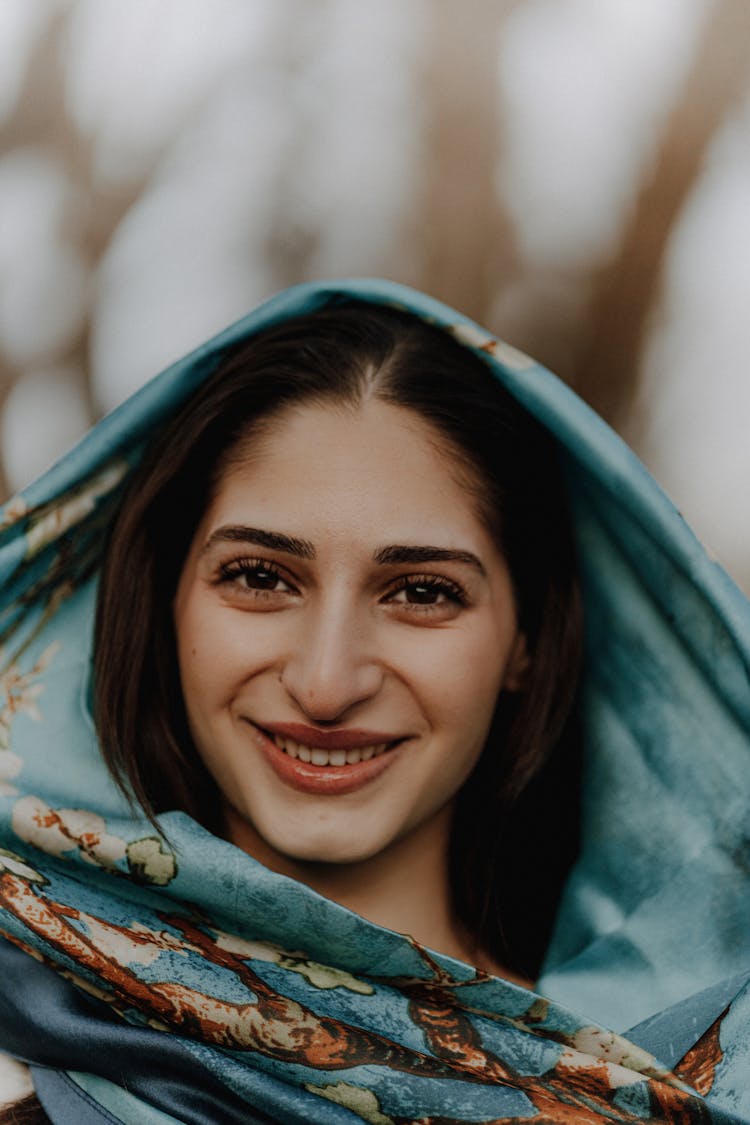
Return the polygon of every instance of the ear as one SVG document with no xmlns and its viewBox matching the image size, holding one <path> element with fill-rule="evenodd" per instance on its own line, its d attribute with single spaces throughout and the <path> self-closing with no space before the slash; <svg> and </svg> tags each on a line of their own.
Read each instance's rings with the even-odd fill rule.
<svg viewBox="0 0 750 1125">
<path fill-rule="evenodd" d="M 528 674 L 531 663 L 525 633 L 519 632 L 516 637 L 506 666 L 502 690 L 510 692 L 518 692 L 523 690 L 526 686 Z"/>
</svg>

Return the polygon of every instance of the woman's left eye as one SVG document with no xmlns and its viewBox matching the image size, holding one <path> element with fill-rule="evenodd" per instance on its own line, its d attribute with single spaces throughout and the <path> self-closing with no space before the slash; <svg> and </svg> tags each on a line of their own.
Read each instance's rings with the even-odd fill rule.
<svg viewBox="0 0 750 1125">
<path fill-rule="evenodd" d="M 400 581 L 385 599 L 392 604 L 400 605 L 423 609 L 439 608 L 466 604 L 466 598 L 460 587 L 447 579 L 425 578 L 407 578 Z"/>
</svg>

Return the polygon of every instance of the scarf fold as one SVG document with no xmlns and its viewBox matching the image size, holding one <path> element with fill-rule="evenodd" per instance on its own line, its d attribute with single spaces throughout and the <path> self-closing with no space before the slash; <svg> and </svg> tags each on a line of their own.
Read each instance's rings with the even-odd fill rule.
<svg viewBox="0 0 750 1125">
<path fill-rule="evenodd" d="M 100 424 L 68 456 L 0 513 L 0 932 L 0 1047 L 35 1064 L 38 1089 L 54 1121 L 71 1120 L 78 1102 L 117 1121 L 370 1122 L 374 1125 L 523 1121 L 616 1122 L 750 1121 L 750 897 L 747 892 L 750 785 L 750 608 L 740 592 L 706 554 L 630 450 L 556 377 L 445 306 L 389 282 L 357 281 L 294 287 L 164 372 Z M 394 305 L 441 327 L 486 359 L 499 380 L 554 434 L 562 450 L 582 565 L 587 634 L 582 852 L 568 883 L 536 993 L 488 976 L 366 921 L 291 879 L 276 875 L 179 812 L 161 816 L 166 842 L 145 819 L 132 815 L 101 762 L 90 714 L 91 636 L 100 546 L 127 477 L 149 440 L 216 366 L 227 348 L 267 325 L 344 298 Z"/>
</svg>

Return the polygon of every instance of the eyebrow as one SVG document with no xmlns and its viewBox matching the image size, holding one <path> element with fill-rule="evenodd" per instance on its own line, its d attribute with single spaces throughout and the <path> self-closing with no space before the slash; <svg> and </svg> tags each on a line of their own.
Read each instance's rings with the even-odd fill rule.
<svg viewBox="0 0 750 1125">
<path fill-rule="evenodd" d="M 210 549 L 216 542 L 225 541 L 249 543 L 286 553 L 305 559 L 314 559 L 316 555 L 314 547 L 310 541 L 289 536 L 282 533 L 264 530 L 243 526 L 222 526 L 215 530 L 209 537 L 204 547 L 204 552 Z"/>
<path fill-rule="evenodd" d="M 381 564 L 414 564 L 444 561 L 451 561 L 464 563 L 472 566 L 482 574 L 486 573 L 485 568 L 478 556 L 469 551 L 432 546 L 421 546 L 391 545 L 380 549 L 373 556 L 375 562 Z"/>
<path fill-rule="evenodd" d="M 316 558 L 315 548 L 309 540 L 293 537 L 282 533 L 238 525 L 226 525 L 218 528 L 210 535 L 203 549 L 207 551 L 217 542 L 240 542 L 253 544 L 301 558 L 311 560 Z M 469 551 L 428 545 L 415 546 L 394 544 L 378 549 L 373 556 L 373 561 L 380 565 L 415 564 L 434 562 L 460 562 L 471 566 L 483 575 L 487 574 L 485 568 L 478 556 Z"/>
</svg>

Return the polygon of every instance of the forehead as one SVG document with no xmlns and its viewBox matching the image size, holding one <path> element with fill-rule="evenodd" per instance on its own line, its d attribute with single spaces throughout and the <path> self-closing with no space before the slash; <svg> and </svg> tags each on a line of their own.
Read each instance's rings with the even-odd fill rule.
<svg viewBox="0 0 750 1125">
<path fill-rule="evenodd" d="M 378 540 L 386 530 L 408 542 L 421 533 L 455 531 L 478 535 L 480 522 L 477 512 L 477 483 L 448 440 L 429 422 L 409 409 L 371 398 L 355 407 L 330 403 L 296 406 L 281 412 L 239 446 L 221 473 L 207 517 L 209 523 L 242 516 L 245 509 L 271 518 L 271 526 L 279 526 L 280 514 L 306 527 L 324 526 L 330 530 L 373 532 Z"/>
</svg>

